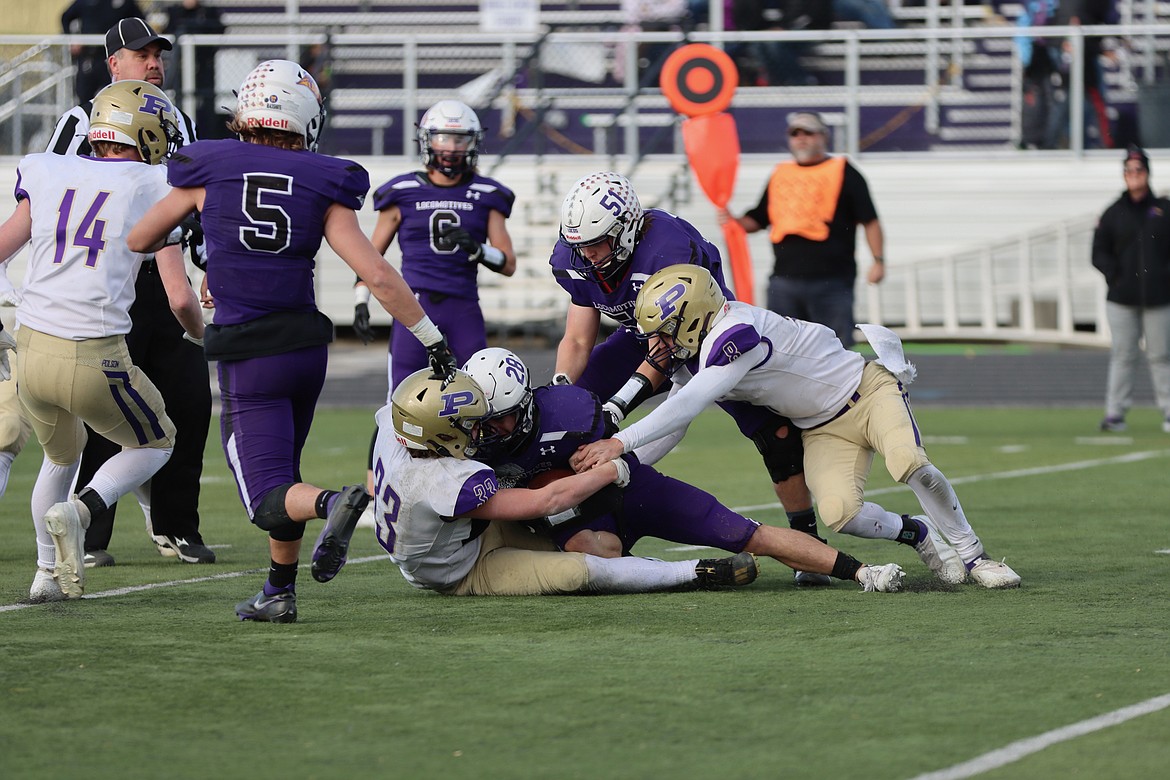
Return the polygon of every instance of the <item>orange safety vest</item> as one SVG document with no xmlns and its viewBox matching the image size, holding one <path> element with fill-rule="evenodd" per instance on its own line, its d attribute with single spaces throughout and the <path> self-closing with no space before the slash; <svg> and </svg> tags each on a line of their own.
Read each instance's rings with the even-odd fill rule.
<svg viewBox="0 0 1170 780">
<path fill-rule="evenodd" d="M 814 241 L 823 241 L 828 238 L 830 225 L 836 212 L 843 183 L 846 160 L 842 157 L 831 157 L 821 163 L 803 166 L 793 162 L 782 163 L 776 167 L 768 184 L 768 214 L 771 225 L 770 239 L 775 245 L 788 235 L 798 235 Z"/>
</svg>

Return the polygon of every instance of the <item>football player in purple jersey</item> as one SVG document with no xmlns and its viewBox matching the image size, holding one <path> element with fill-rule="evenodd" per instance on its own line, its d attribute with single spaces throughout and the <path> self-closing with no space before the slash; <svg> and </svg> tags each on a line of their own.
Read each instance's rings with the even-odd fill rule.
<svg viewBox="0 0 1170 780">
<path fill-rule="evenodd" d="M 607 401 L 605 409 L 618 423 L 635 407 L 667 384 L 664 376 L 645 360 L 647 347 L 635 338 L 636 324 L 632 313 L 638 291 L 649 276 L 662 268 L 684 262 L 708 269 L 728 299 L 735 299 L 724 280 L 720 251 L 687 221 L 660 209 L 644 209 L 628 178 L 612 172 L 598 172 L 577 180 L 562 204 L 560 238 L 549 260 L 555 280 L 572 296 L 563 338 L 558 347 L 554 383 L 576 383 Z M 792 528 L 817 536 L 816 514 L 803 475 L 803 451 L 799 434 L 788 419 L 748 405 L 721 402 L 720 406 L 732 416 L 743 435 L 751 439 L 762 456 L 776 494 L 784 508 Z M 596 344 L 603 312 L 621 326 L 601 344 Z M 829 585 L 829 578 L 809 572 L 797 571 L 796 580 L 801 585 Z"/>
<path fill-rule="evenodd" d="M 270 535 L 271 567 L 262 591 L 235 607 L 239 619 L 290 623 L 296 619 L 295 580 L 305 521 L 323 517 L 326 523 L 313 554 L 312 575 L 320 582 L 330 581 L 344 565 L 350 537 L 370 497 L 362 485 L 328 491 L 301 480 L 300 459 L 325 377 L 332 324 L 316 307 L 313 282 L 316 253 L 323 238 L 368 285 L 379 302 L 423 344 L 437 376 L 454 376 L 455 362 L 440 331 L 422 310 L 409 287 L 362 234 L 356 215 L 370 186 L 367 172 L 357 163 L 314 153 L 324 114 L 320 93 L 311 75 L 294 62 L 275 60 L 260 63 L 241 84 L 232 128 L 241 138 L 196 142 L 171 159 L 167 172 L 173 191 L 150 211 L 128 236 L 129 246 L 151 248 L 194 210 L 200 211 L 208 252 L 207 280 L 217 313 L 204 341 L 207 358 L 217 361 L 222 400 L 221 433 L 225 453 L 250 520 Z"/>
<path fill-rule="evenodd" d="M 477 160 L 482 141 L 481 123 L 473 110 L 457 100 L 443 100 L 431 107 L 419 121 L 417 138 L 424 169 L 396 176 L 375 191 L 372 204 L 379 214 L 372 238 L 373 247 L 383 254 L 396 237 L 402 254 L 401 271 L 426 313 L 446 335 L 456 359 L 462 361 L 486 345 L 486 328 L 479 304 L 477 278 L 480 265 L 505 276 L 513 276 L 517 264 L 506 222 L 513 208 L 514 194 L 504 185 L 477 172 Z M 400 380 L 428 364 L 422 345 L 402 328 L 392 328 L 389 349 L 387 402 Z M 369 336 L 365 286 L 358 284 L 354 329 Z"/>
<path fill-rule="evenodd" d="M 865 590 L 898 591 L 903 573 L 898 565 L 868 566 L 806 534 L 792 529 L 764 525 L 734 512 L 701 489 L 662 474 L 629 455 L 630 482 L 624 487 L 607 485 L 574 508 L 546 518 L 551 538 L 561 550 L 613 557 L 628 555 L 637 540 L 649 536 L 681 543 L 768 556 L 792 568 L 859 582 Z M 570 459 L 579 446 L 604 438 L 607 432 L 600 401 L 592 393 L 572 385 L 552 385 L 531 389 L 527 366 L 511 351 L 496 347 L 480 350 L 460 369 L 481 386 L 490 409 L 473 431 L 469 456 L 492 467 L 501 487 L 527 487 L 533 478 L 552 470 L 571 470 Z"/>
</svg>

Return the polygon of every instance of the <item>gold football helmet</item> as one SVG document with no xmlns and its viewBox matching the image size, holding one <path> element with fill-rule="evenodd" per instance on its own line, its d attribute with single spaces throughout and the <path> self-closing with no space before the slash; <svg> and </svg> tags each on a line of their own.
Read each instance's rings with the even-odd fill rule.
<svg viewBox="0 0 1170 780">
<path fill-rule="evenodd" d="M 700 266 L 689 264 L 667 266 L 650 276 L 638 293 L 634 313 L 638 326 L 639 338 L 649 340 L 659 336 L 657 344 L 653 344 L 646 360 L 669 377 L 683 363 L 698 353 L 703 340 L 727 309 L 727 300 L 711 273 Z"/>
<path fill-rule="evenodd" d="M 473 430 L 480 420 L 489 414 L 490 408 L 483 391 L 473 379 L 462 371 L 457 371 L 453 379 L 444 386 L 444 380 L 433 375 L 430 368 L 413 373 L 400 383 L 392 395 L 392 423 L 397 439 L 410 449 L 433 451 L 443 456 L 464 459 L 470 457 L 469 446 Z"/>
<path fill-rule="evenodd" d="M 167 95 L 159 87 L 144 81 L 122 80 L 105 87 L 94 98 L 90 116 L 90 128 L 88 134 L 89 142 L 105 141 L 136 147 L 144 162 L 152 165 L 160 163 L 181 144 L 177 112 Z"/>
</svg>

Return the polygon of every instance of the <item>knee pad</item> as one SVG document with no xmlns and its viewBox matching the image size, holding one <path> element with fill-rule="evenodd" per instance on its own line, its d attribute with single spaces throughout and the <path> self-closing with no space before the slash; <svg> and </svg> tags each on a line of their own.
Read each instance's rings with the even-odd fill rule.
<svg viewBox="0 0 1170 780">
<path fill-rule="evenodd" d="M 817 509 L 821 520 L 824 524 L 835 532 L 841 532 L 843 527 L 861 511 L 861 502 L 836 496 L 829 496 L 822 500 L 818 498 Z"/>
<path fill-rule="evenodd" d="M 766 468 L 773 483 L 780 483 L 804 471 L 803 460 L 804 452 L 801 432 L 786 418 L 777 416 L 755 432 L 750 438 L 762 457 Z M 777 436 L 777 432 L 786 428 L 788 433 L 782 438 Z"/>
<path fill-rule="evenodd" d="M 254 511 L 252 517 L 252 522 L 263 530 L 270 531 L 289 524 L 298 525 L 302 524 L 293 523 L 285 508 L 285 498 L 294 483 L 288 483 L 277 487 L 269 491 L 262 499 Z"/>
<path fill-rule="evenodd" d="M 888 472 L 894 480 L 900 483 L 905 483 L 913 473 L 922 467 L 931 464 L 922 448 L 909 446 L 897 446 L 883 454 Z"/>
<path fill-rule="evenodd" d="M 269 529 L 269 537 L 276 541 L 287 542 L 298 541 L 304 536 L 306 523 L 291 521 L 291 519 L 288 523 Z"/>
<path fill-rule="evenodd" d="M 27 439 L 27 434 L 23 434 L 20 416 L 16 414 L 0 413 L 0 451 L 7 451 L 18 455 Z"/>
</svg>

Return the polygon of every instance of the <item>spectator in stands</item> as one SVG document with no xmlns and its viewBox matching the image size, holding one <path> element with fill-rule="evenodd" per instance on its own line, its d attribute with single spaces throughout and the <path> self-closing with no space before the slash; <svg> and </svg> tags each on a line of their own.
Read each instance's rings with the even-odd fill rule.
<svg viewBox="0 0 1170 780">
<path fill-rule="evenodd" d="M 122 19 L 145 16 L 135 0 L 74 0 L 61 16 L 62 30 L 67 34 L 102 34 Z M 106 67 L 106 56 L 101 46 L 89 46 L 71 45 L 70 49 L 76 66 L 76 71 L 74 88 L 78 103 L 86 103 L 91 100 L 98 90 L 111 82 L 110 75 Z"/>
<path fill-rule="evenodd" d="M 832 0 L 833 15 L 836 21 L 858 22 L 868 29 L 893 29 L 897 26 L 884 0 Z"/>
<path fill-rule="evenodd" d="M 734 218 L 749 234 L 770 226 L 776 263 L 768 286 L 767 307 L 780 314 L 828 325 L 847 348 L 853 344 L 854 318 L 854 290 L 857 268 L 855 256 L 856 226 L 861 225 L 874 262 L 866 273 L 869 284 L 879 284 L 884 278 L 884 234 L 864 176 L 849 161 L 827 154 L 827 127 L 817 112 L 794 113 L 788 124 L 788 144 L 794 160 L 777 165 L 756 207 L 735 219 L 724 207 L 716 213 L 721 225 Z"/>
<path fill-rule="evenodd" d="M 1100 424 L 1102 431 L 1117 432 L 1126 430 L 1125 416 L 1132 402 L 1133 384 L 1143 337 L 1157 401 L 1163 416 L 1162 430 L 1170 434 L 1170 199 L 1155 196 L 1149 185 L 1149 160 L 1142 148 L 1130 145 L 1124 160 L 1125 192 L 1103 213 L 1093 236 L 1092 263 L 1104 276 L 1108 286 L 1106 310 L 1112 340 L 1104 418 Z"/>
<path fill-rule="evenodd" d="M 771 30 L 784 31 L 828 30 L 832 22 L 833 12 L 831 4 L 820 0 L 733 0 L 733 15 L 735 29 L 743 31 Z M 812 45 L 806 41 L 763 41 L 752 44 L 749 48 L 764 67 L 769 85 L 776 86 L 807 86 L 817 84 L 816 77 L 803 66 L 801 59 Z"/>
<path fill-rule="evenodd" d="M 1045 38 L 1020 35 L 1015 38 L 1016 52 L 1023 68 L 1021 128 L 1020 148 L 1029 149 L 1054 148 L 1050 125 L 1057 87 L 1062 81 L 1060 69 L 1061 59 L 1061 49 Z M 1016 24 L 1020 27 L 1040 27 L 1049 24 L 1056 11 L 1058 0 L 1024 0 Z"/>
<path fill-rule="evenodd" d="M 1102 36 L 1085 36 L 1083 40 L 1083 73 L 1084 103 L 1083 107 L 1084 141 L 1085 148 L 1112 148 L 1112 141 L 1104 87 L 1104 69 L 1102 65 Z M 1068 95 L 1071 84 L 1070 63 L 1072 44 L 1067 40 L 1059 40 L 1061 64 L 1059 71 L 1061 79 L 1049 118 L 1047 134 L 1047 148 L 1060 148 L 1067 145 L 1070 128 L 1070 101 Z M 1101 25 L 1114 24 L 1118 19 L 1113 0 L 1061 0 L 1051 23 L 1062 26 Z"/>
<path fill-rule="evenodd" d="M 215 59 L 217 46 L 202 45 L 195 49 L 195 79 L 194 88 L 196 104 L 195 116 L 196 122 L 204 138 L 218 138 L 227 137 L 226 120 L 216 120 L 216 86 Z M 165 32 L 176 37 L 192 34 L 221 35 L 225 30 L 218 8 L 205 6 L 198 0 L 184 0 L 168 9 Z M 177 87 L 181 93 L 186 85 L 182 84 L 182 64 L 176 60 L 172 72 L 179 77 Z"/>
</svg>

